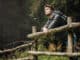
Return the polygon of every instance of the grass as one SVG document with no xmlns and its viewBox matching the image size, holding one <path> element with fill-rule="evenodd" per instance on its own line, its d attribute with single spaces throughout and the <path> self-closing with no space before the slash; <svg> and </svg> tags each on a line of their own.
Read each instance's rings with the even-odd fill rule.
<svg viewBox="0 0 80 60">
<path fill-rule="evenodd" d="M 39 56 L 39 60 L 69 60 L 68 57 L 58 56 Z"/>
</svg>

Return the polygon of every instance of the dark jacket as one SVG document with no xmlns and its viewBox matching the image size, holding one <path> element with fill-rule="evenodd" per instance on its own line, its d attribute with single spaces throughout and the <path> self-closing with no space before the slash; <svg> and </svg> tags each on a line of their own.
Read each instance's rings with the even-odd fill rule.
<svg viewBox="0 0 80 60">
<path fill-rule="evenodd" d="M 66 21 L 67 18 L 64 14 L 59 11 L 57 11 L 55 10 L 52 14 L 53 17 L 50 19 L 48 19 L 48 20 L 44 26 L 45 27 L 49 29 L 50 29 L 62 26 L 68 23 Z M 60 40 L 67 39 L 67 35 L 66 31 L 62 31 L 62 32 L 57 33 L 53 36 L 55 36 L 55 40 Z"/>
</svg>

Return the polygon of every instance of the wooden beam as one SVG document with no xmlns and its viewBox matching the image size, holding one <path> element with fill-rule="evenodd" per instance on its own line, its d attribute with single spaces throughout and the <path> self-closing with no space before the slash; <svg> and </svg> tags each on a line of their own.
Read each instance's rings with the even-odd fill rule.
<svg viewBox="0 0 80 60">
<path fill-rule="evenodd" d="M 0 53 L 2 53 L 11 52 L 16 50 L 20 48 L 26 47 L 32 45 L 34 45 L 32 44 L 36 42 L 33 41 L 32 42 L 25 44 L 21 45 L 11 49 L 1 50 L 0 49 Z"/>
<path fill-rule="evenodd" d="M 28 57 L 19 58 L 15 59 L 17 58 L 10 59 L 10 58 L 6 60 L 33 60 L 33 56 L 26 56 Z"/>
<path fill-rule="evenodd" d="M 38 50 L 37 44 L 37 41 L 36 37 L 33 38 L 35 42 L 35 44 L 33 44 L 35 52 L 36 51 Z M 37 31 L 36 26 L 32 26 L 32 33 L 36 33 Z M 32 55 L 34 56 L 33 60 L 38 60 L 38 59 L 37 55 Z"/>
<path fill-rule="evenodd" d="M 33 59 L 32 55 L 31 57 L 27 57 L 15 59 L 10 59 L 13 60 L 33 60 Z"/>
<path fill-rule="evenodd" d="M 79 55 L 80 57 L 80 53 L 76 52 L 75 53 L 71 53 L 59 52 L 53 52 L 41 51 L 28 51 L 29 54 L 38 55 L 45 55 L 58 56 L 78 56 Z"/>
<path fill-rule="evenodd" d="M 72 30 L 69 30 L 68 33 L 68 44 L 67 49 L 67 53 L 72 53 L 73 41 L 72 42 L 73 38 L 73 35 Z M 68 17 L 67 23 L 71 28 L 72 24 L 71 26 L 72 18 L 70 17 Z"/>
<path fill-rule="evenodd" d="M 72 28 L 80 27 L 80 22 L 76 22 L 78 23 L 71 23 L 69 26 L 68 24 L 57 28 L 51 29 L 47 32 L 46 33 L 44 32 L 38 32 L 30 34 L 27 35 L 28 38 L 32 38 L 41 36 L 46 34 L 47 33 L 52 33 L 53 31 L 54 35 L 57 31 L 58 32 L 65 30 L 68 30 Z"/>
</svg>

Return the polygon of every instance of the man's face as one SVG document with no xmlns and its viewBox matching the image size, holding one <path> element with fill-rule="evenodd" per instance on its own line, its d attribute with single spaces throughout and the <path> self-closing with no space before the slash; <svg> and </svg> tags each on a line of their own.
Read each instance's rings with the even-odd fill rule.
<svg viewBox="0 0 80 60">
<path fill-rule="evenodd" d="M 50 14 L 51 16 L 52 11 L 50 7 L 44 7 L 44 11 L 45 15 L 49 16 Z"/>
</svg>

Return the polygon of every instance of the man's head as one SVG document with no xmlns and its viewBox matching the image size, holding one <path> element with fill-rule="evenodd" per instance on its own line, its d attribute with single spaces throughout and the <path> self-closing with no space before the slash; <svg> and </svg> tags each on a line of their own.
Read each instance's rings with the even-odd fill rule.
<svg viewBox="0 0 80 60">
<path fill-rule="evenodd" d="M 50 16 L 52 13 L 54 9 L 51 5 L 47 4 L 44 6 L 44 12 L 46 16 Z"/>
</svg>

